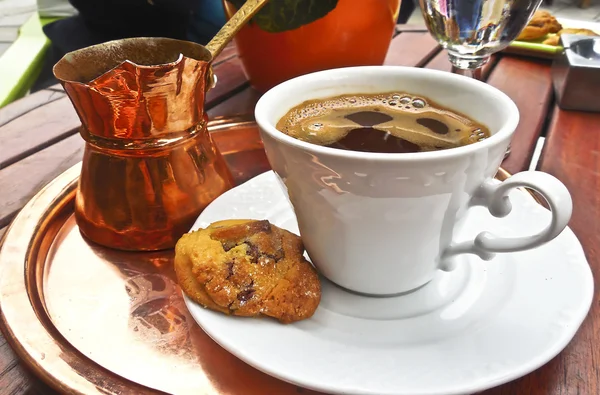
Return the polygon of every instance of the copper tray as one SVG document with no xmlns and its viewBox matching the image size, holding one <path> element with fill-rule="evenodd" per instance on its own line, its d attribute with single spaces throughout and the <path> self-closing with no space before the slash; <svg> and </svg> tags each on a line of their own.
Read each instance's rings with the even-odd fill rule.
<svg viewBox="0 0 600 395">
<path fill-rule="evenodd" d="M 38 376 L 62 393 L 85 394 L 271 394 L 316 394 L 261 373 L 233 356 L 212 341 L 194 322 L 184 304 L 173 274 L 171 252 L 136 253 L 115 251 L 92 244 L 82 238 L 73 217 L 73 204 L 81 165 L 75 165 L 42 189 L 21 211 L 5 234 L 0 251 L 0 299 L 2 332 L 17 354 Z M 239 184 L 269 169 L 255 122 L 250 116 L 213 120 L 208 127 Z M 496 178 L 505 179 L 509 174 L 501 170 Z"/>
</svg>

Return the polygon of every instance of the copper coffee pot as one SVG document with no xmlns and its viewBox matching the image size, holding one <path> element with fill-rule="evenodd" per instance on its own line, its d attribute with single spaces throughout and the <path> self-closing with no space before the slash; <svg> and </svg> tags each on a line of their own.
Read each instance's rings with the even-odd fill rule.
<svg viewBox="0 0 600 395">
<path fill-rule="evenodd" d="M 181 235 L 188 231 L 201 211 L 218 196 L 233 186 L 232 177 L 206 129 L 208 117 L 204 111 L 205 94 L 214 84 L 211 63 L 240 28 L 265 4 L 268 0 L 248 0 L 206 47 L 191 42 L 162 38 L 134 38 L 112 41 L 68 53 L 53 67 L 54 75 L 60 80 L 82 123 L 79 132 L 86 142 L 75 206 L 75 216 L 81 232 L 89 239 L 104 246 L 126 250 L 159 250 L 173 247 Z"/>
</svg>

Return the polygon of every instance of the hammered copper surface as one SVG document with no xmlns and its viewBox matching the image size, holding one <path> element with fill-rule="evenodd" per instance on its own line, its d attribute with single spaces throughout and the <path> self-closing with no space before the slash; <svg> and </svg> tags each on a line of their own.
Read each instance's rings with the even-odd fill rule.
<svg viewBox="0 0 600 395">
<path fill-rule="evenodd" d="M 223 160 L 206 130 L 207 117 L 204 111 L 205 93 L 214 83 L 210 64 L 239 29 L 265 4 L 267 0 L 252 0 L 246 2 L 205 47 L 195 43 L 165 38 L 144 37 L 122 39 L 99 44 L 68 53 L 53 68 L 54 74 L 61 82 L 81 121 L 80 133 L 86 142 L 79 185 L 75 201 L 75 217 L 81 232 L 89 239 L 104 246 L 131 251 L 161 250 L 173 247 L 178 239 L 189 229 L 200 212 L 214 199 L 232 187 L 232 180 Z"/>
<path fill-rule="evenodd" d="M 172 252 L 126 252 L 106 248 L 90 242 L 81 236 L 73 216 L 74 200 L 80 165 L 76 165 L 49 184 L 26 205 L 6 233 L 0 252 L 0 298 L 2 329 L 8 341 L 27 365 L 38 375 L 61 392 L 83 394 L 228 394 L 257 395 L 316 394 L 261 373 L 228 353 L 209 338 L 194 322 L 186 310 L 172 271 Z M 212 122 L 209 128 L 238 184 L 269 169 L 256 126 L 253 121 L 238 118 L 233 120 L 219 119 Z M 508 173 L 501 171 L 498 178 L 504 179 Z"/>
<path fill-rule="evenodd" d="M 211 58 L 210 52 L 200 44 L 164 38 L 133 38 L 108 42 L 67 53 L 54 67 L 54 74 L 60 80 L 82 123 L 79 132 L 86 142 L 80 179 L 75 201 L 75 217 L 81 232 L 93 241 L 102 245 L 123 250 L 160 250 L 173 247 L 181 235 L 187 231 L 201 211 L 213 200 L 233 185 L 229 171 L 206 129 L 207 116 L 203 111 Z"/>
</svg>

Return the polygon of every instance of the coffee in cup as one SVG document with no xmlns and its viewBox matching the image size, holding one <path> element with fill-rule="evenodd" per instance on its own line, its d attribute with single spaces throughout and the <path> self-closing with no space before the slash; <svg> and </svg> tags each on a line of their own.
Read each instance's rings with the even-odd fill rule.
<svg viewBox="0 0 600 395">
<path fill-rule="evenodd" d="M 399 153 L 433 151 L 458 147 L 479 142 L 491 135 L 487 127 L 463 114 L 442 106 L 429 98 L 409 93 L 399 92 L 389 92 L 376 94 L 351 94 L 307 101 L 291 109 L 277 122 L 277 129 L 292 137 L 310 143 L 334 148 L 365 152 Z"/>
</svg>

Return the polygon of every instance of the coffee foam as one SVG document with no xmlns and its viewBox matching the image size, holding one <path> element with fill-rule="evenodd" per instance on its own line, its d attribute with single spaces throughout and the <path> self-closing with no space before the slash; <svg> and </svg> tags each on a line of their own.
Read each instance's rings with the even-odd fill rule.
<svg viewBox="0 0 600 395">
<path fill-rule="evenodd" d="M 300 140 L 319 145 L 330 145 L 341 139 L 350 131 L 361 127 L 361 125 L 345 117 L 364 111 L 383 113 L 393 118 L 388 121 L 377 124 L 373 127 L 418 145 L 422 151 L 450 148 L 473 143 L 489 137 L 489 131 L 485 126 L 477 123 L 461 114 L 448 110 L 428 99 L 411 94 L 399 92 L 377 94 L 352 94 L 308 101 L 290 110 L 277 124 L 278 130 Z M 435 133 L 430 126 L 447 125 L 448 132 L 444 134 Z"/>
</svg>

